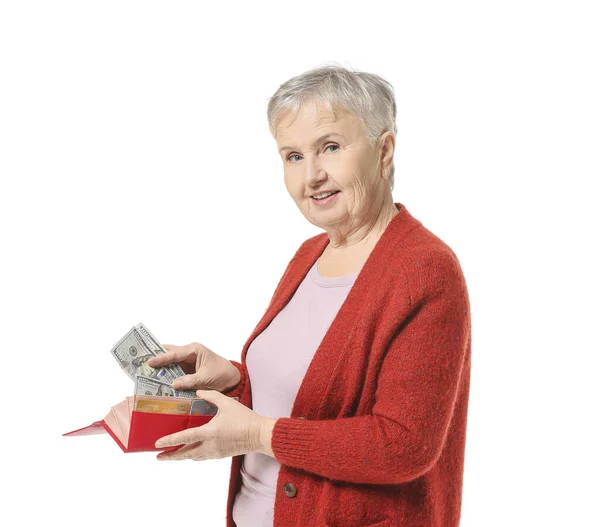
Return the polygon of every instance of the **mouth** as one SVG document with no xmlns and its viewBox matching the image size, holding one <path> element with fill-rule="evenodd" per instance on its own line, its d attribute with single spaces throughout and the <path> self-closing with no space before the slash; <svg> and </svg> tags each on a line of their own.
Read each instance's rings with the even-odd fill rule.
<svg viewBox="0 0 600 527">
<path fill-rule="evenodd" d="M 311 199 L 316 205 L 321 206 L 329 204 L 336 200 L 336 196 L 342 191 L 336 191 L 324 198 L 318 199 L 314 197 L 311 197 Z"/>
</svg>

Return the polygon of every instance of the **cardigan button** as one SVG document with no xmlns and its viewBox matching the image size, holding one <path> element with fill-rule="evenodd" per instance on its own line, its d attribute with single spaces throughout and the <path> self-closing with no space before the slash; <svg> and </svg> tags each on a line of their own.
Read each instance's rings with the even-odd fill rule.
<svg viewBox="0 0 600 527">
<path fill-rule="evenodd" d="M 290 497 L 290 498 L 295 496 L 297 492 L 297 490 L 294 484 L 288 482 L 284 484 L 283 489 L 286 496 Z"/>
</svg>

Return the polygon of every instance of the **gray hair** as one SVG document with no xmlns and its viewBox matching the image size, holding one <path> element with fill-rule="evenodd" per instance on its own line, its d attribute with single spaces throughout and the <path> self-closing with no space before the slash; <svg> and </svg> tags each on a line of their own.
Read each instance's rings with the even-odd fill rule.
<svg viewBox="0 0 600 527">
<path fill-rule="evenodd" d="M 290 79 L 280 86 L 273 96 L 269 99 L 267 114 L 270 132 L 275 139 L 280 118 L 289 111 L 293 111 L 294 119 L 304 103 L 313 102 L 323 105 L 335 116 L 340 112 L 349 112 L 358 118 L 363 124 L 369 144 L 373 147 L 382 133 L 390 130 L 396 137 L 396 103 L 392 85 L 380 76 L 369 73 L 350 70 L 336 64 L 331 64 L 312 69 Z M 395 166 L 392 162 L 389 178 L 390 189 L 393 190 Z"/>
</svg>

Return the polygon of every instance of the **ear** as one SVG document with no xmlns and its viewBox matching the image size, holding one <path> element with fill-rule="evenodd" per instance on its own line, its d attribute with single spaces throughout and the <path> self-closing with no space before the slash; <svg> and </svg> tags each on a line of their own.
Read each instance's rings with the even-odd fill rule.
<svg viewBox="0 0 600 527">
<path fill-rule="evenodd" d="M 382 177 L 387 180 L 389 177 L 393 160 L 395 148 L 395 137 L 391 131 L 387 131 L 378 138 L 380 151 L 379 155 Z"/>
</svg>

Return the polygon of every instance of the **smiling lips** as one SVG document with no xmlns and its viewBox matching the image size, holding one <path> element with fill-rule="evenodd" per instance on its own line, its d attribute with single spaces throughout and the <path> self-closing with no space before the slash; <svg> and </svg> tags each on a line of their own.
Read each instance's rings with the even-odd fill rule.
<svg viewBox="0 0 600 527">
<path fill-rule="evenodd" d="M 336 196 L 341 192 L 339 191 L 334 191 L 334 193 L 329 196 L 325 198 L 319 199 L 312 197 L 311 198 L 316 205 L 318 206 L 322 206 L 327 205 L 331 203 L 336 200 Z"/>
</svg>

